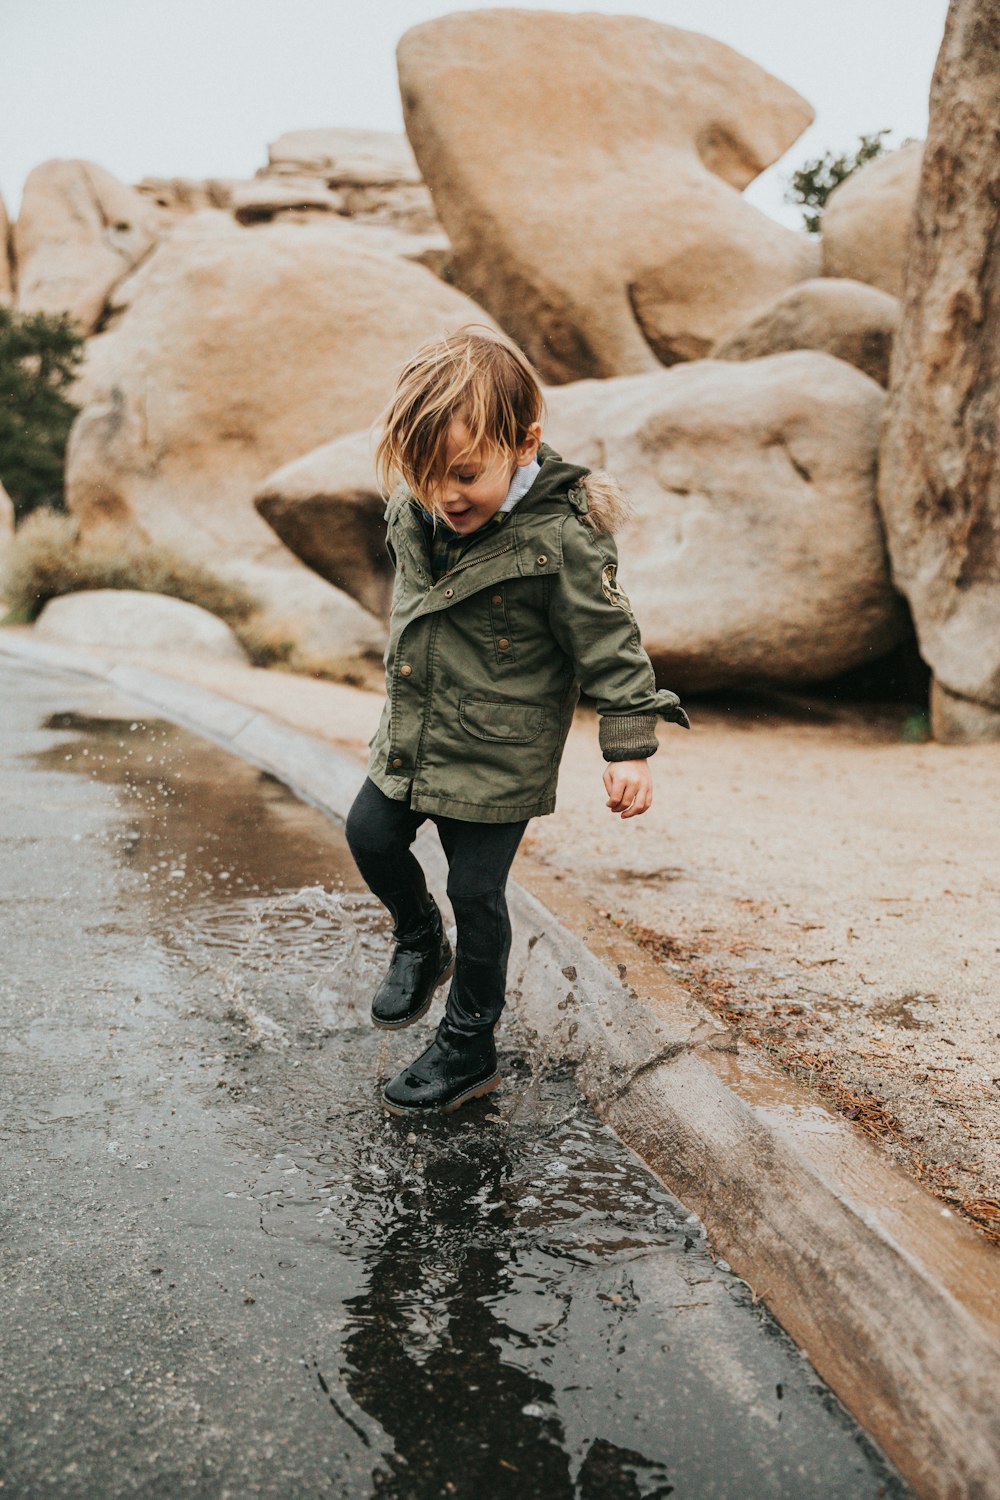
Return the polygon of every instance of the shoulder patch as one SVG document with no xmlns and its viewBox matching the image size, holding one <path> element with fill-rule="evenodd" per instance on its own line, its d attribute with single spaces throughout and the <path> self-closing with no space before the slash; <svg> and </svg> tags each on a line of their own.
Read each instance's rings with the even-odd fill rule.
<svg viewBox="0 0 1000 1500">
<path fill-rule="evenodd" d="M 617 580 L 617 564 L 609 563 L 604 566 L 601 576 L 602 591 L 607 601 L 621 608 L 631 615 L 632 613 L 631 606 L 627 596 Z"/>
</svg>

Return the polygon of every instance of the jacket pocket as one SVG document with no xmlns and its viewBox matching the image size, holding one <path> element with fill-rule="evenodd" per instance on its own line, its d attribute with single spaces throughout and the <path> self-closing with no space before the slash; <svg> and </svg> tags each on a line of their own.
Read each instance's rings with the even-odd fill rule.
<svg viewBox="0 0 1000 1500">
<path fill-rule="evenodd" d="M 515 703 L 496 700 L 464 698 L 460 701 L 459 714 L 462 726 L 477 738 L 485 741 L 516 744 L 527 744 L 539 737 L 545 724 L 546 711 L 543 705 Z"/>
</svg>

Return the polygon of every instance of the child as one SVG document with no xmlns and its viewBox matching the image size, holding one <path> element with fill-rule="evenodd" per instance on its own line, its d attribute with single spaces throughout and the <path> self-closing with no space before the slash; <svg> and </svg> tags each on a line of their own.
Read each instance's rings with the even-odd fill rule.
<svg viewBox="0 0 1000 1500">
<path fill-rule="evenodd" d="M 453 975 L 442 1020 L 430 1046 L 385 1087 L 384 1102 L 393 1114 L 449 1112 L 497 1087 L 499 1079 L 493 1033 L 503 1007 L 511 933 L 504 892 L 510 866 L 530 818 L 553 812 L 559 762 L 581 688 L 596 702 L 609 808 L 625 819 L 647 811 L 653 792 L 647 758 L 655 752 L 657 716 L 688 726 L 676 694 L 658 689 L 630 605 L 616 578 L 617 554 L 611 531 L 624 514 L 623 498 L 608 477 L 565 462 L 541 442 L 542 395 L 534 372 L 514 345 L 489 330 L 469 328 L 421 348 L 403 371 L 386 415 L 376 460 L 382 484 L 402 480 L 386 506 L 387 544 L 396 572 L 386 656 L 387 701 L 369 754 L 368 777 L 351 810 L 345 831 L 360 873 L 393 917 L 395 950 L 370 1012 L 375 1026 L 398 1031 L 425 1015 L 436 987 Z M 458 926 L 455 955 L 410 844 L 427 817 L 435 823 L 450 867 L 447 888 Z"/>
</svg>

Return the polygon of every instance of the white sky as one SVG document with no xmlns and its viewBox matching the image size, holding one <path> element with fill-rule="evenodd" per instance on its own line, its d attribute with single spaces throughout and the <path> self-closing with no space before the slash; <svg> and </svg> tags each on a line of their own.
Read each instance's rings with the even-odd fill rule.
<svg viewBox="0 0 1000 1500">
<path fill-rule="evenodd" d="M 129 182 L 145 176 L 249 176 L 266 161 L 266 144 L 287 130 L 321 125 L 401 129 L 394 59 L 394 43 L 410 25 L 453 10 L 491 8 L 475 0 L 452 4 L 431 0 L 0 0 L 0 191 L 14 212 L 25 176 L 34 164 L 54 156 L 91 158 Z M 794 225 L 798 212 L 781 204 L 790 169 L 828 148 L 852 148 L 861 133 L 892 126 L 892 143 L 925 133 L 928 90 L 948 0 L 708 0 L 608 0 L 588 7 L 575 0 L 521 0 L 520 8 L 641 15 L 716 36 L 802 92 L 817 111 L 817 123 L 747 193 L 764 210 Z"/>
</svg>

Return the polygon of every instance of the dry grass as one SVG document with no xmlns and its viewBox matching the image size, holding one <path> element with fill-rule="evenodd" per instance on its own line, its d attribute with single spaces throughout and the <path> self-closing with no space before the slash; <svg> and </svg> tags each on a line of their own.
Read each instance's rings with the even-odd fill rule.
<svg viewBox="0 0 1000 1500">
<path fill-rule="evenodd" d="M 219 576 L 171 549 L 112 528 L 82 536 L 73 517 L 42 509 L 27 518 L 17 531 L 0 568 L 0 595 L 10 604 L 5 624 L 34 622 L 48 600 L 74 592 L 99 589 L 135 590 L 170 596 L 200 606 L 228 623 L 253 664 L 367 688 L 380 688 L 383 680 L 381 657 L 364 660 L 330 654 L 318 658 L 303 652 L 294 640 L 294 629 L 262 614 L 252 592 Z"/>
<path fill-rule="evenodd" d="M 81 538 L 77 524 L 70 516 L 40 509 L 27 518 L 16 532 L 5 557 L 0 583 L 0 592 L 11 607 L 7 623 L 30 623 L 50 599 L 77 591 L 103 589 L 128 589 L 167 595 L 201 606 L 236 629 L 253 614 L 258 605 L 250 592 L 220 580 L 208 570 L 165 547 L 111 529 Z"/>
<path fill-rule="evenodd" d="M 293 639 L 294 632 L 278 620 L 255 616 L 232 627 L 254 665 L 275 668 L 297 674 L 373 691 L 384 690 L 384 668 L 380 654 L 341 657 L 331 653 L 319 656 L 302 649 Z"/>
</svg>

